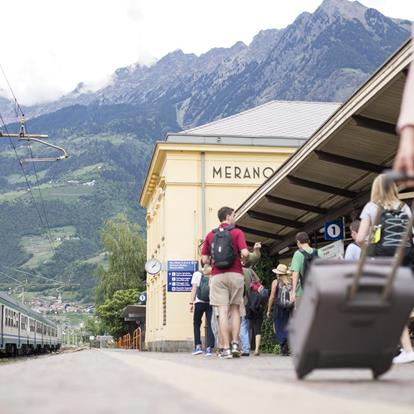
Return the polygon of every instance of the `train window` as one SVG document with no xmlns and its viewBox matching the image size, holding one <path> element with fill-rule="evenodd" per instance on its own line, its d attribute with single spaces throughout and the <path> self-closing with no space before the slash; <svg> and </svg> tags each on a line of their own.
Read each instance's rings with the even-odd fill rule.
<svg viewBox="0 0 414 414">
<path fill-rule="evenodd" d="M 30 332 L 35 332 L 35 321 L 33 319 L 29 319 Z"/>
</svg>

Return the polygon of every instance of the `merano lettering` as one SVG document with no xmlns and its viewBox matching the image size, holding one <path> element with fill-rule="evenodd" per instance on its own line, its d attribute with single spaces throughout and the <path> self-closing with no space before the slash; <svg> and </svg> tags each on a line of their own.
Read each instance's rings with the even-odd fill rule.
<svg viewBox="0 0 414 414">
<path fill-rule="evenodd" d="M 266 179 L 274 174 L 274 169 L 271 167 L 248 167 L 230 166 L 218 167 L 212 166 L 212 176 L 214 180 L 214 178 L 237 179 Z"/>
</svg>

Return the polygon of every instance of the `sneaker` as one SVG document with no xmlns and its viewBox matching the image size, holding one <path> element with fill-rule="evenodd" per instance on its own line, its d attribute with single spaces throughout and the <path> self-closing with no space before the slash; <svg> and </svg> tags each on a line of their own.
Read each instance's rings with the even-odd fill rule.
<svg viewBox="0 0 414 414">
<path fill-rule="evenodd" d="M 195 349 L 193 350 L 192 355 L 198 355 L 203 353 L 203 352 L 200 345 L 197 345 Z"/>
<path fill-rule="evenodd" d="M 249 357 L 250 355 L 250 353 L 248 352 L 242 352 L 241 355 L 243 357 Z"/>
<path fill-rule="evenodd" d="M 231 345 L 231 353 L 233 356 L 234 357 L 240 357 L 241 353 L 240 351 L 239 344 L 235 342 L 234 341 Z"/>
<path fill-rule="evenodd" d="M 207 347 L 207 348 L 205 352 L 205 356 L 212 356 L 212 351 L 211 347 Z"/>
<path fill-rule="evenodd" d="M 233 358 L 234 354 L 233 356 L 231 349 L 230 351 L 230 348 L 226 348 L 228 349 L 223 349 L 222 348 L 220 357 L 225 359 L 229 359 Z"/>
<path fill-rule="evenodd" d="M 396 364 L 402 364 L 407 363 L 414 362 L 414 351 L 406 352 L 408 351 L 401 350 L 401 353 L 397 356 L 393 358 L 393 363 Z"/>
</svg>

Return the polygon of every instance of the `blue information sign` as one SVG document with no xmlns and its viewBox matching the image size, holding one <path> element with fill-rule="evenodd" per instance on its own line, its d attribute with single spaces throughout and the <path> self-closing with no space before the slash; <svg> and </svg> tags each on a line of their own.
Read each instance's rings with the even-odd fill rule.
<svg viewBox="0 0 414 414">
<path fill-rule="evenodd" d="M 180 261 L 168 261 L 168 271 L 189 272 L 194 272 L 199 269 L 198 268 L 198 262 L 196 261 L 188 261 L 182 260 Z"/>
<path fill-rule="evenodd" d="M 343 240 L 344 238 L 344 227 L 342 218 L 336 220 L 328 222 L 325 223 L 325 240 L 335 241 L 336 240 Z"/>
<path fill-rule="evenodd" d="M 190 292 L 192 287 L 191 285 L 191 281 L 193 273 L 198 269 L 198 261 L 168 261 L 167 284 L 167 292 Z"/>
</svg>

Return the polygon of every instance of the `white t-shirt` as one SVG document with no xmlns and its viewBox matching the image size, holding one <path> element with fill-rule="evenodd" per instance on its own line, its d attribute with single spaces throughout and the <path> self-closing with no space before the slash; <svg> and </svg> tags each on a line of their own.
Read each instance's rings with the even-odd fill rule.
<svg viewBox="0 0 414 414">
<path fill-rule="evenodd" d="M 368 202 L 363 209 L 360 215 L 360 220 L 366 219 L 370 220 L 370 224 L 373 225 L 377 215 L 378 207 L 374 202 Z M 408 206 L 407 204 L 403 203 L 402 211 L 408 215 L 408 217 L 411 217 L 411 210 Z"/>
<path fill-rule="evenodd" d="M 191 281 L 191 285 L 197 284 L 195 285 L 198 287 L 200 285 L 202 274 L 200 271 L 196 271 L 195 273 L 194 271 Z M 196 303 L 206 303 L 206 302 L 199 299 L 196 293 L 195 302 Z"/>
<path fill-rule="evenodd" d="M 349 244 L 346 250 L 345 255 L 345 260 L 359 260 L 361 252 L 361 248 L 356 244 L 354 242 L 350 244 Z"/>
</svg>

